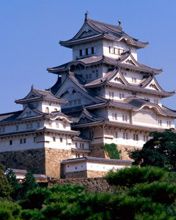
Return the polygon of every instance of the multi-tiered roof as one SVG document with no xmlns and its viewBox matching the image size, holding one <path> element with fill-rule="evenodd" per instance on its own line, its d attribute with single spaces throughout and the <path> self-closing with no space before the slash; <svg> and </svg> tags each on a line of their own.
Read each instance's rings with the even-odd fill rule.
<svg viewBox="0 0 176 220">
<path fill-rule="evenodd" d="M 158 97 L 160 99 L 174 95 L 174 91 L 170 92 L 164 90 L 159 84 L 155 76 L 163 71 L 160 69 L 152 68 L 137 61 L 133 54 L 134 50 L 143 48 L 149 43 L 140 41 L 130 36 L 123 31 L 121 24 L 117 25 L 112 25 L 89 19 L 86 14 L 84 22 L 81 28 L 75 36 L 69 40 L 65 41 L 60 41 L 60 45 L 74 49 L 76 46 L 88 44 L 92 44 L 98 41 L 105 41 L 116 43 L 123 43 L 128 49 L 124 50 L 116 59 L 108 56 L 93 53 L 92 55 L 74 58 L 73 60 L 69 62 L 56 67 L 48 68 L 48 71 L 58 75 L 58 80 L 54 86 L 50 90 L 58 97 L 64 97 L 68 92 L 63 89 L 66 84 L 71 81 L 80 92 L 91 100 L 89 103 L 82 105 L 82 104 L 75 106 L 63 106 L 65 112 L 70 115 L 77 116 L 77 124 L 78 128 L 82 123 L 80 118 L 81 114 L 89 120 L 84 122 L 86 127 L 88 121 L 91 123 L 96 121 L 101 122 L 106 120 L 93 113 L 95 109 L 100 109 L 109 106 L 115 107 L 124 110 L 128 110 L 133 112 L 138 111 L 145 106 L 155 109 L 158 114 L 163 116 L 167 116 L 172 118 L 176 118 L 176 111 L 170 109 L 158 103 L 154 103 L 140 96 L 151 95 Z M 127 97 L 122 100 L 109 100 L 96 91 L 106 88 L 127 91 L 131 93 L 131 96 Z M 86 80 L 83 74 L 78 74 L 78 70 L 83 69 L 84 70 L 93 66 L 106 66 L 107 70 L 106 74 L 101 74 L 97 77 L 91 80 Z M 137 84 L 129 82 L 126 78 L 124 72 L 129 71 L 141 74 L 142 80 Z M 64 80 L 61 79 L 63 76 Z"/>
</svg>

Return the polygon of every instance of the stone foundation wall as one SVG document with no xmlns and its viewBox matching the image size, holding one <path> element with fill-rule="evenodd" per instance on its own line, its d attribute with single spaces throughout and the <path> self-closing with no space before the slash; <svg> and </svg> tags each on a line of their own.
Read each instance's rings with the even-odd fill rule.
<svg viewBox="0 0 176 220">
<path fill-rule="evenodd" d="M 131 146 L 117 145 L 117 149 L 122 152 L 120 154 L 120 159 L 127 160 L 131 160 L 131 157 L 130 159 L 129 154 L 130 152 L 135 150 L 137 148 L 133 146 Z"/>
<path fill-rule="evenodd" d="M 94 171 L 90 171 L 84 170 L 86 171 L 80 171 L 76 172 L 66 173 L 64 176 L 64 178 L 87 178 L 85 177 L 90 178 L 104 177 L 107 173 L 108 172 Z"/>
<path fill-rule="evenodd" d="M 104 147 L 103 142 L 102 144 L 92 145 L 91 147 L 91 151 L 90 156 L 93 157 L 97 157 L 106 158 L 105 151 L 104 152 Z"/>
<path fill-rule="evenodd" d="M 103 143 L 100 145 L 95 145 L 91 146 L 91 151 L 90 156 L 94 157 L 98 157 L 110 159 L 106 152 L 105 152 Z M 117 144 L 117 149 L 121 152 L 120 155 L 120 159 L 127 160 L 129 160 L 130 159 L 129 154 L 129 152 L 134 150 L 137 148 L 134 146 L 118 145 Z"/>
<path fill-rule="evenodd" d="M 50 177 L 60 178 L 62 173 L 61 168 L 61 161 L 64 160 L 72 158 L 72 154 L 71 150 L 65 150 L 49 148 L 45 148 L 45 170 L 46 170 L 45 174 Z"/>
<path fill-rule="evenodd" d="M 51 186 L 55 184 L 63 184 L 61 185 L 68 184 L 74 184 L 84 186 L 88 191 L 93 192 L 114 192 L 114 187 L 109 185 L 105 178 L 100 178 L 75 178 L 73 179 L 70 178 L 66 179 L 52 179 L 48 182 L 49 186 Z"/>
<path fill-rule="evenodd" d="M 45 155 L 44 148 L 42 148 L 40 149 L 20 151 L 12 151 L 4 152 L 0 153 L 0 163 L 4 165 L 6 168 L 23 169 L 30 170 L 35 173 L 45 174 Z"/>
<path fill-rule="evenodd" d="M 86 178 L 87 176 L 87 171 L 86 170 L 84 171 L 80 171 L 76 172 L 66 173 L 64 176 L 64 178 Z"/>
</svg>

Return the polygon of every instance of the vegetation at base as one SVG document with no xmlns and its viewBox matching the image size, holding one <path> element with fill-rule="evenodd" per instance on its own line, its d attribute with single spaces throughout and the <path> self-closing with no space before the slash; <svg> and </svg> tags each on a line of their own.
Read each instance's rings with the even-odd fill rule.
<svg viewBox="0 0 176 220">
<path fill-rule="evenodd" d="M 104 148 L 110 159 L 120 159 L 120 151 L 118 151 L 117 146 L 116 144 L 112 143 L 110 144 L 106 144 L 105 143 Z"/>
<path fill-rule="evenodd" d="M 0 220 L 53 220 L 66 219 L 75 220 L 79 219 L 92 220 L 154 220 L 176 220 L 176 174 L 160 168 L 154 167 L 144 167 L 140 168 L 135 166 L 134 167 L 128 168 L 118 171 L 111 171 L 106 177 L 107 181 L 113 186 L 114 192 L 112 193 L 96 193 L 88 192 L 84 187 L 77 185 L 54 185 L 50 187 L 41 187 L 36 184 L 31 173 L 27 174 L 26 182 L 22 183 L 19 190 L 18 183 L 13 184 L 14 175 L 11 170 L 7 175 L 9 180 L 7 183 L 12 190 L 7 192 L 8 198 L 5 192 L 0 200 Z M 19 194 L 16 198 L 13 197 L 15 188 Z M 1 175 L 6 178 L 2 171 Z"/>
<path fill-rule="evenodd" d="M 135 160 L 135 164 L 141 164 L 143 167 L 135 166 L 117 171 L 112 171 L 107 174 L 106 179 L 114 191 L 111 193 L 106 192 L 98 193 L 94 193 L 87 191 L 84 187 L 77 185 L 56 185 L 49 187 L 42 187 L 36 184 L 35 180 L 31 172 L 27 172 L 25 181 L 19 184 L 12 170 L 9 170 L 4 174 L 3 168 L 0 168 L 0 220 L 55 220 L 64 219 L 75 220 L 79 219 L 88 220 L 163 220 L 176 220 L 176 172 L 172 172 L 176 169 L 176 149 L 176 134 L 169 130 L 162 133 L 154 132 L 152 138 L 144 146 L 144 150 L 132 152 L 132 156 Z"/>
<path fill-rule="evenodd" d="M 176 170 L 176 133 L 171 130 L 167 130 L 163 132 L 153 132 L 150 134 L 151 138 L 150 140 L 146 142 L 141 150 L 136 150 L 132 152 L 131 151 L 130 157 L 134 160 L 133 164 L 143 166 L 155 166 L 165 168 L 169 170 Z"/>
</svg>

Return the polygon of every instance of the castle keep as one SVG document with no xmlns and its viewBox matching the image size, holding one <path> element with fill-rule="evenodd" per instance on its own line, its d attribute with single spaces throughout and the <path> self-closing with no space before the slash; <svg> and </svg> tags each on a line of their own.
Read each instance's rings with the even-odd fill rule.
<svg viewBox="0 0 176 220">
<path fill-rule="evenodd" d="M 95 173 L 99 176 L 111 169 L 119 169 L 130 164 L 127 152 L 137 148 L 141 148 L 148 139 L 150 131 L 162 131 L 165 129 L 175 128 L 174 120 L 176 117 L 176 111 L 172 110 L 161 104 L 161 100 L 174 94 L 174 92 L 165 91 L 159 84 L 156 78 L 162 70 L 147 66 L 139 62 L 137 53 L 139 49 L 145 48 L 148 43 L 140 41 L 124 32 L 120 22 L 118 25 L 112 25 L 89 19 L 86 13 L 84 22 L 77 34 L 69 40 L 59 42 L 63 46 L 72 49 L 72 61 L 55 67 L 47 68 L 48 72 L 55 74 L 58 77 L 56 83 L 50 88 L 46 90 L 39 90 L 32 87 L 30 92 L 23 98 L 15 101 L 23 106 L 23 110 L 0 115 L 0 162 L 11 168 L 31 169 L 38 173 L 43 173 L 49 176 L 59 177 L 61 173 L 66 176 L 89 176 L 93 176 Z M 104 149 L 105 143 L 109 144 L 114 143 L 121 152 L 121 160 L 111 160 L 107 155 Z"/>
</svg>

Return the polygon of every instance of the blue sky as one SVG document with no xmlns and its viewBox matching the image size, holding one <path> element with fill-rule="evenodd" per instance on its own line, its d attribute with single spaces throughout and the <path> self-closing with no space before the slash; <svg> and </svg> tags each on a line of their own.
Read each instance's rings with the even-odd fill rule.
<svg viewBox="0 0 176 220">
<path fill-rule="evenodd" d="M 91 18 L 109 23 L 116 24 L 120 18 L 124 30 L 131 35 L 143 41 L 149 41 L 149 46 L 145 49 L 139 50 L 139 61 L 156 68 L 162 68 L 163 72 L 157 78 L 164 89 L 171 91 L 176 89 L 176 57 L 175 53 L 176 49 L 176 0 L 121 0 L 110 0 L 106 1 L 100 0 L 63 0 L 16 0 L 10 1 L 4 0 L 0 0 L 0 113 L 18 110 L 21 106 L 15 104 L 14 100 L 24 97 L 28 92 L 32 84 L 37 88 L 43 89 L 48 88 L 53 85 L 56 80 L 56 76 L 46 71 L 47 68 L 58 65 L 71 60 L 71 50 L 62 47 L 58 44 L 59 40 L 65 40 L 71 38 L 78 30 L 83 23 L 85 11 L 88 11 Z M 167 106 L 176 109 L 176 96 L 171 97 L 163 102 Z"/>
</svg>

